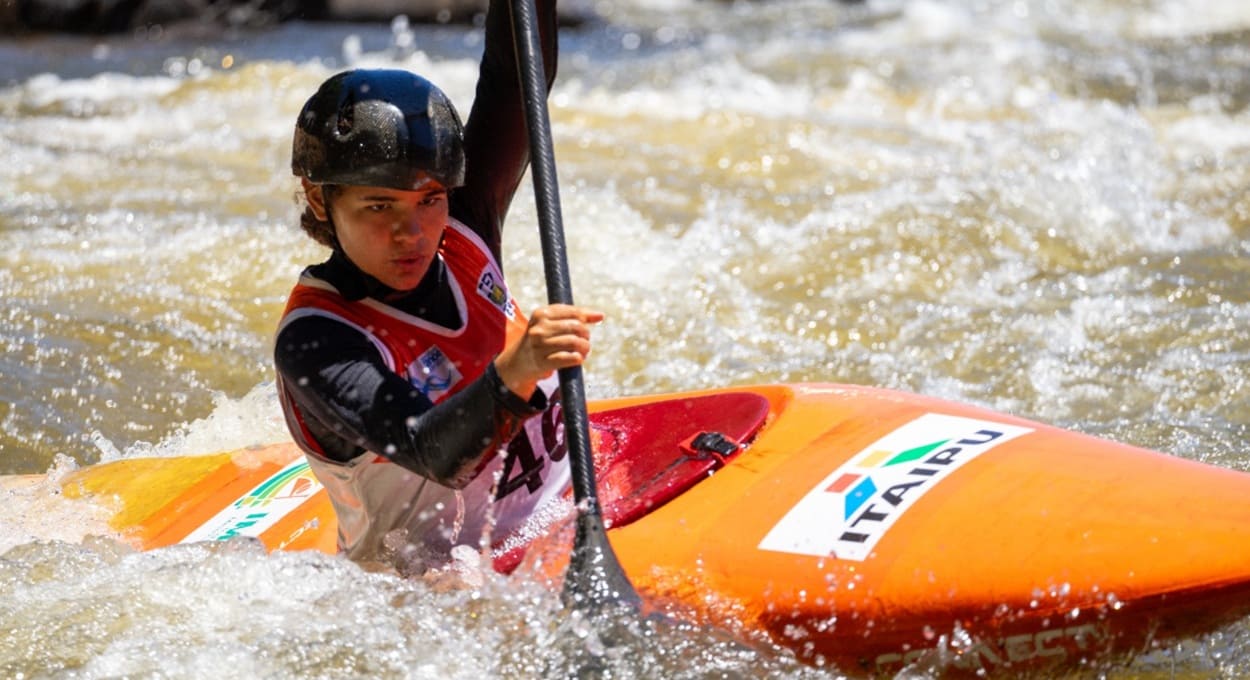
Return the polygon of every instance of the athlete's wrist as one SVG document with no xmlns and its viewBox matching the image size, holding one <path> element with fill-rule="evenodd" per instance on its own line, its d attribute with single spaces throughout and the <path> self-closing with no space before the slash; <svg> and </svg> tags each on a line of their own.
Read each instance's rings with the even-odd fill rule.
<svg viewBox="0 0 1250 680">
<path fill-rule="evenodd" d="M 532 398 L 537 388 L 537 381 L 527 381 L 523 379 L 518 379 L 512 375 L 512 368 L 501 353 L 489 365 L 487 371 L 488 379 L 493 381 L 497 397 L 512 410 L 521 415 L 527 415 L 532 408 Z M 520 408 L 513 408 L 514 404 Z"/>
</svg>

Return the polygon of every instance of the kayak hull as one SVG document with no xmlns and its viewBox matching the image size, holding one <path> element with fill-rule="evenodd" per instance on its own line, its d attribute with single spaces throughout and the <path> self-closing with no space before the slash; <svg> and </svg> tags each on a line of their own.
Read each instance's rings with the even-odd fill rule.
<svg viewBox="0 0 1250 680">
<path fill-rule="evenodd" d="M 748 387 L 591 402 L 600 490 L 611 542 L 632 581 L 649 602 L 789 647 L 804 661 L 854 671 L 891 673 L 917 663 L 979 673 L 1077 664 L 1134 653 L 1153 643 L 1214 628 L 1250 612 L 1250 475 L 1132 447 L 961 404 L 883 389 L 847 385 L 805 384 Z M 336 530 L 331 505 L 292 443 L 209 456 L 124 460 L 71 472 L 62 482 L 66 496 L 89 496 L 114 508 L 112 526 L 142 550 L 184 541 L 252 534 L 272 549 L 334 551 Z M 569 546 L 567 530 L 535 541 L 520 568 L 558 576 Z M 709 430 L 743 446 L 718 453 L 691 445 L 692 437 Z M 515 568 L 523 553 L 514 551 L 495 560 L 503 572 Z"/>
</svg>

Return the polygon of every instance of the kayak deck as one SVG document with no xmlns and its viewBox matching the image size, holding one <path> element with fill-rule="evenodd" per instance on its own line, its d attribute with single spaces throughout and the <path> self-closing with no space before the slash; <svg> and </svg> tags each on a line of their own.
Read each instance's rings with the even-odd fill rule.
<svg viewBox="0 0 1250 680">
<path fill-rule="evenodd" d="M 936 659 L 949 669 L 979 672 L 1067 665 L 1142 649 L 1152 641 L 1203 631 L 1250 612 L 1250 475 L 1127 446 L 964 405 L 869 387 L 814 385 L 765 386 L 601 401 L 591 405 L 600 493 L 612 544 L 632 581 L 649 599 L 740 630 L 763 634 L 811 663 L 885 673 Z M 113 526 L 143 550 L 188 540 L 254 535 L 272 549 L 335 551 L 333 508 L 291 443 L 200 457 L 125 460 L 75 471 L 64 479 L 65 494 L 115 503 Z M 559 532 L 496 560 L 496 569 L 538 569 L 555 578 L 567 556 L 568 536 Z M 695 446 L 696 436 L 714 432 L 725 447 Z"/>
</svg>

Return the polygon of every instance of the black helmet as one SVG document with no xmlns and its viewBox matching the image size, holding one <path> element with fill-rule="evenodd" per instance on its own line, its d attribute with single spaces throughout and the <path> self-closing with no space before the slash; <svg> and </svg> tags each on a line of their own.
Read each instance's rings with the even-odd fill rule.
<svg viewBox="0 0 1250 680">
<path fill-rule="evenodd" d="M 370 69 L 344 72 L 329 78 L 304 105 L 297 120 L 292 151 L 292 172 L 316 184 L 344 184 L 378 186 L 406 190 L 418 188 L 425 174 L 450 189 L 464 184 L 463 130 L 459 117 L 447 96 L 428 80 L 404 70 Z"/>
</svg>

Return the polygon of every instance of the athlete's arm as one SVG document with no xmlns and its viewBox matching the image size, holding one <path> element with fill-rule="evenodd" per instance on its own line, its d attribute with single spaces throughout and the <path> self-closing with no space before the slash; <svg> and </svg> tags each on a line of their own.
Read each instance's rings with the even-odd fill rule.
<svg viewBox="0 0 1250 680">
<path fill-rule="evenodd" d="M 378 350 L 363 333 L 336 320 L 311 315 L 290 322 L 277 335 L 274 361 L 283 385 L 303 415 L 306 424 L 328 458 L 345 463 L 368 449 L 416 473 L 451 488 L 461 488 L 473 478 L 481 463 L 520 431 L 525 419 L 547 407 L 541 389 L 529 404 L 508 390 L 492 366 L 481 377 L 437 406 L 386 365 Z"/>
<path fill-rule="evenodd" d="M 498 263 L 502 263 L 501 250 L 503 221 L 529 162 L 529 145 L 511 21 L 511 13 L 506 0 L 491 0 L 485 24 L 485 45 L 475 97 L 465 128 L 466 184 L 452 191 L 450 198 L 450 214 L 476 232 L 485 241 Z M 556 0 L 535 0 L 547 83 L 549 88 L 555 77 L 557 57 Z"/>
</svg>

